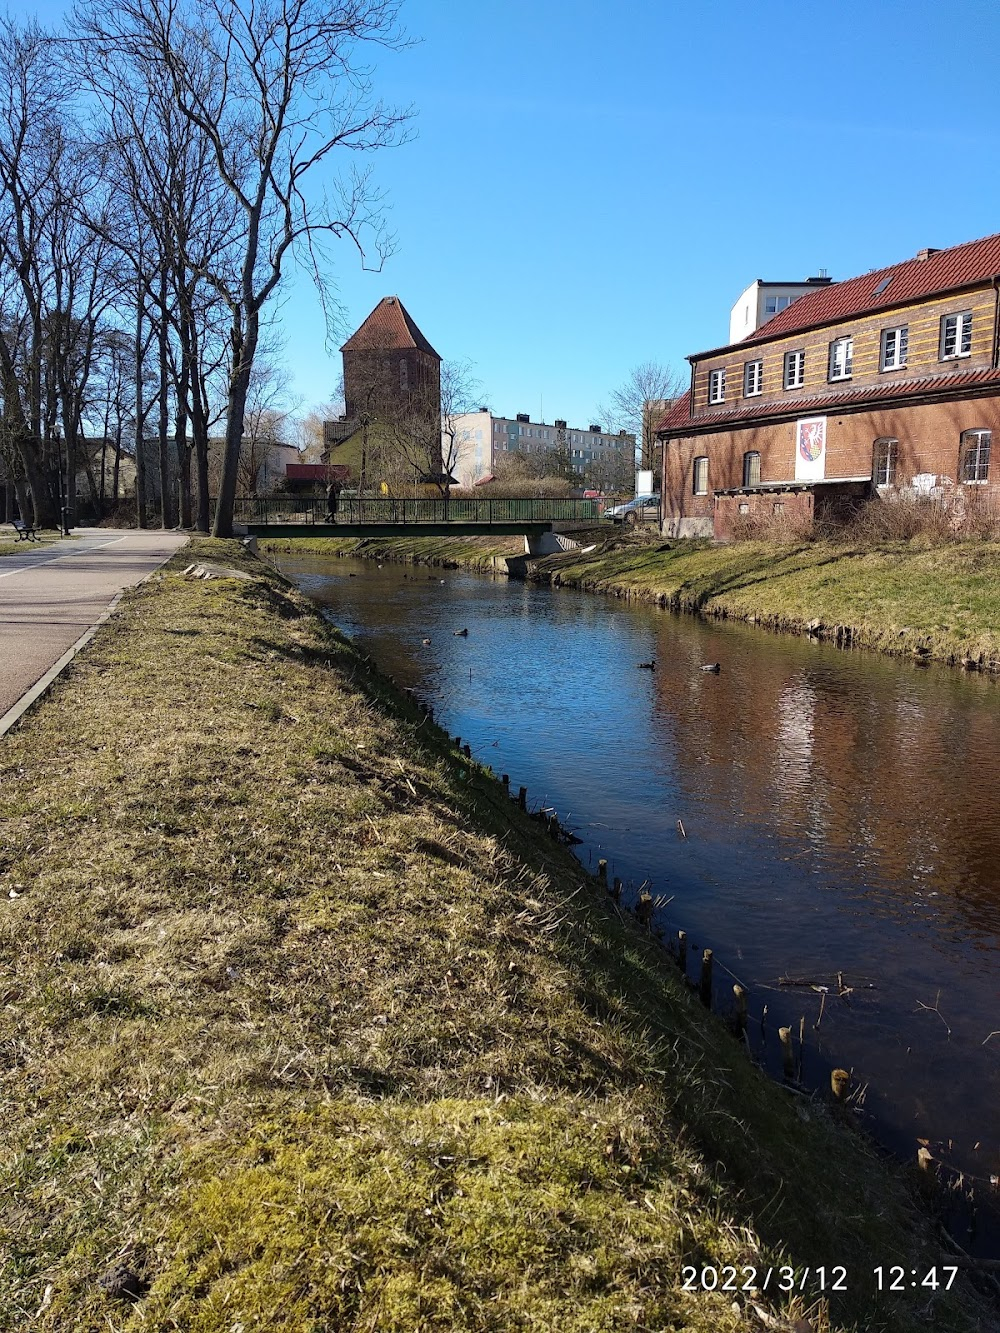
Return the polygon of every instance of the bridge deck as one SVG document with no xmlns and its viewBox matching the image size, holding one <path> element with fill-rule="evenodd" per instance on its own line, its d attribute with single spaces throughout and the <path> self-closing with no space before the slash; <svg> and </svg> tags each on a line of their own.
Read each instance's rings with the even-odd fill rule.
<svg viewBox="0 0 1000 1333">
<path fill-rule="evenodd" d="M 522 521 L 501 522 L 449 521 L 445 522 L 421 521 L 411 523 L 373 522 L 339 522 L 331 525 L 318 522 L 284 523 L 279 522 L 259 523 L 245 523 L 246 533 L 260 537 L 290 538 L 301 537 L 324 537 L 347 538 L 378 537 L 384 538 L 425 536 L 429 537 L 450 536 L 458 537 L 479 536 L 518 536 L 537 537 L 553 530 L 553 521 Z"/>
</svg>

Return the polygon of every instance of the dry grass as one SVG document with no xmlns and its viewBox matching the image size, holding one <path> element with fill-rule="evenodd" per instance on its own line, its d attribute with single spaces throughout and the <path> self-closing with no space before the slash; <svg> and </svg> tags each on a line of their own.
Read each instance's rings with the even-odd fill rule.
<svg viewBox="0 0 1000 1333">
<path fill-rule="evenodd" d="M 567 554 L 539 562 L 532 576 L 569 586 L 635 599 L 711 617 L 748 621 L 776 630 L 801 634 L 810 632 L 896 655 L 920 654 L 924 660 L 935 659 L 1000 672 L 1000 543 L 976 539 L 931 545 L 922 540 L 872 543 L 747 541 L 716 547 L 705 541 L 673 540 L 651 547 L 606 547 L 589 555 Z"/>
<path fill-rule="evenodd" d="M 50 545 L 62 541 L 61 534 L 56 530 L 40 531 L 37 535 L 38 541 L 32 541 L 18 540 L 11 528 L 10 532 L 0 529 L 0 557 L 30 550 L 40 545 Z"/>
<path fill-rule="evenodd" d="M 365 666 L 304 600 L 232 544 L 200 542 L 178 555 L 167 575 L 128 595 L 89 650 L 0 748 L 0 1000 L 4 1010 L 0 1163 L 0 1328 L 55 1330 L 481 1330 L 755 1329 L 755 1303 L 781 1328 L 816 1295 L 684 1292 L 681 1265 L 845 1264 L 849 1293 L 813 1310 L 815 1328 L 973 1330 L 975 1301 L 968 1290 L 874 1298 L 872 1263 L 924 1266 L 941 1258 L 900 1179 L 817 1105 L 794 1106 L 750 1066 L 721 1024 L 703 1015 L 647 935 L 619 916 L 570 856 L 513 809 L 497 784 Z M 177 571 L 206 556 L 247 567 L 253 580 L 185 581 Z M 135 1275 L 144 1294 L 133 1304 L 100 1280 L 118 1265 Z"/>
</svg>

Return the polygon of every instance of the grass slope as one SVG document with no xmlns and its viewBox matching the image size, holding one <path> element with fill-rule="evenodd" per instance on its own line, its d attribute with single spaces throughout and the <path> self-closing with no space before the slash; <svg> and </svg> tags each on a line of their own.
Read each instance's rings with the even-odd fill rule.
<svg viewBox="0 0 1000 1333">
<path fill-rule="evenodd" d="M 967 1287 L 875 1297 L 872 1264 L 925 1267 L 941 1258 L 901 1179 L 816 1103 L 794 1103 L 753 1069 L 720 1022 L 704 1014 L 650 937 L 618 912 L 569 854 L 514 808 L 490 776 L 455 752 L 445 736 L 389 689 L 303 599 L 234 543 L 199 541 L 177 555 L 165 574 L 125 596 L 117 613 L 51 692 L 0 745 L 0 1107 L 0 1328 L 55 1330 L 296 1330 L 727 1330 L 784 1327 L 810 1307 L 813 1328 L 973 1330 L 979 1305 Z M 810 1278 L 799 1296 L 777 1272 L 764 1293 L 684 1291 L 681 1266 L 776 1265 L 845 1265 L 849 1284 L 827 1313 Z M 249 579 L 187 580 L 179 572 L 194 559 L 241 565 Z"/>
<path fill-rule="evenodd" d="M 516 537 L 474 538 L 446 537 L 413 537 L 392 539 L 359 538 L 351 539 L 324 538 L 260 539 L 259 548 L 265 554 L 297 554 L 340 555 L 405 563 L 436 565 L 463 565 L 473 568 L 491 568 L 495 557 L 521 555 L 525 552 L 523 538 Z"/>
<path fill-rule="evenodd" d="M 896 654 L 917 652 L 946 661 L 967 660 L 988 670 L 1000 670 L 1000 546 L 982 540 L 929 546 L 902 543 L 853 547 L 827 543 L 782 544 L 749 541 L 721 547 L 701 541 L 672 542 L 656 546 L 621 544 L 586 555 L 569 554 L 538 563 L 535 576 L 570 586 L 641 599 L 707 615 L 753 621 L 774 629 L 801 633 L 816 620 L 827 635 L 845 626 L 856 645 Z"/>
</svg>

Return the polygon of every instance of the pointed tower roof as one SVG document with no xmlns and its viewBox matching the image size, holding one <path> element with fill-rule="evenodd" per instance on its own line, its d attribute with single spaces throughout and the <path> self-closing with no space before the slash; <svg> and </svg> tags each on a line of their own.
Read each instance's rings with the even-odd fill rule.
<svg viewBox="0 0 1000 1333">
<path fill-rule="evenodd" d="M 440 360 L 439 356 L 422 333 L 397 296 L 389 296 L 382 299 L 354 334 L 343 344 L 341 351 L 369 351 L 393 349 L 415 348 Z"/>
</svg>

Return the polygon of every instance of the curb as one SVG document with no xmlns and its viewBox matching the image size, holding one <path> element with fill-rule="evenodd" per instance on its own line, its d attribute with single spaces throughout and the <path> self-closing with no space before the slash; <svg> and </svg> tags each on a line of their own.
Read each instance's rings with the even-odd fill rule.
<svg viewBox="0 0 1000 1333">
<path fill-rule="evenodd" d="M 42 676 L 0 719 L 0 737 L 6 734 L 44 693 L 74 658 L 90 641 L 102 625 L 110 618 L 124 594 L 124 588 L 115 597 L 98 619 Z"/>
</svg>

